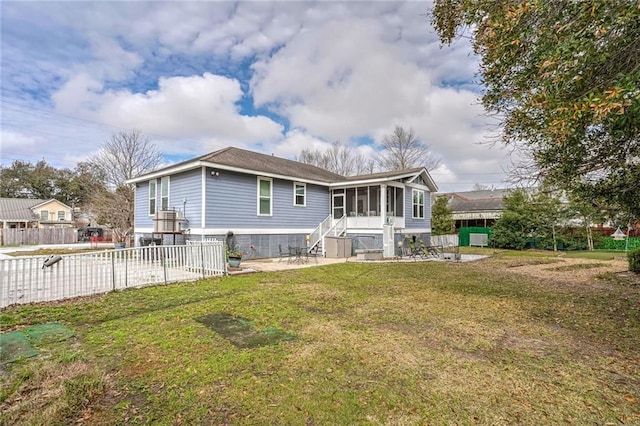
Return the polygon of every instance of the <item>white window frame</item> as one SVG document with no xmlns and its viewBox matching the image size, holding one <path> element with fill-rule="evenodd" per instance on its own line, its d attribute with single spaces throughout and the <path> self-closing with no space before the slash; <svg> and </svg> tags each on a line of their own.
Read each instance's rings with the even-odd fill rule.
<svg viewBox="0 0 640 426">
<path fill-rule="evenodd" d="M 306 183 L 294 182 L 293 185 L 293 205 L 296 207 L 306 207 L 306 196 L 307 192 L 306 187 Z M 302 204 L 297 203 L 298 194 L 296 190 L 300 187 L 302 187 L 303 192 L 302 196 L 302 200 L 303 200 Z"/>
<path fill-rule="evenodd" d="M 66 219 L 66 212 L 64 210 L 61 210 L 57 211 L 57 220 L 60 221 L 65 221 Z"/>
<path fill-rule="evenodd" d="M 157 179 L 154 179 L 149 181 L 149 197 L 148 210 L 149 216 L 155 216 L 158 205 L 157 202 Z M 151 203 L 153 200 L 153 209 Z M 153 192 L 152 189 L 152 185 L 153 187 Z"/>
<path fill-rule="evenodd" d="M 169 176 L 161 177 L 160 188 L 160 210 L 165 211 L 169 209 L 170 191 L 170 180 Z M 163 188 L 166 188 L 166 197 L 164 194 Z"/>
<path fill-rule="evenodd" d="M 265 177 L 257 177 L 257 216 L 272 216 L 273 212 L 273 179 Z M 268 197 L 269 203 L 269 213 L 261 213 L 260 207 L 262 206 L 260 202 L 263 198 L 266 199 L 266 197 L 261 197 L 260 188 L 261 190 L 261 182 L 263 181 L 269 182 L 270 193 Z"/>
<path fill-rule="evenodd" d="M 412 189 L 412 219 L 425 219 L 425 191 L 422 190 Z M 416 207 L 418 207 L 418 215 L 416 215 Z M 418 198 L 416 203 L 416 194 Z"/>
<path fill-rule="evenodd" d="M 49 221 L 50 219 L 50 214 L 48 210 L 41 210 L 39 215 L 41 221 Z"/>
</svg>

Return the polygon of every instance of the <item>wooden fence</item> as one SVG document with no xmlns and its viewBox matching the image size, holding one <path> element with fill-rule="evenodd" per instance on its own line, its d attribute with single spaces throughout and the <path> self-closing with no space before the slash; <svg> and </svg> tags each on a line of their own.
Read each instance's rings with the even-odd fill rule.
<svg viewBox="0 0 640 426">
<path fill-rule="evenodd" d="M 153 246 L 50 257 L 40 256 L 28 256 L 9 259 L 0 259 L 0 308 L 15 304 L 60 300 L 74 297 L 98 294 L 127 288 L 181 281 L 191 281 L 227 274 L 225 249 L 222 241 L 215 241 L 178 246 Z"/>
<path fill-rule="evenodd" d="M 53 244 L 69 244 L 78 242 L 77 234 L 77 230 L 73 228 L 5 228 L 0 230 L 0 245 L 10 246 L 17 245 L 30 245 Z"/>
</svg>

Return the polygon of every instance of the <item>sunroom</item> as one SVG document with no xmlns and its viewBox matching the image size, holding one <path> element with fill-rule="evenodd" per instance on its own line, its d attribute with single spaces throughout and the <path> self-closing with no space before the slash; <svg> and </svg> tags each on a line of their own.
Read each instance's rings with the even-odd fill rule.
<svg viewBox="0 0 640 426">
<path fill-rule="evenodd" d="M 346 215 L 346 225 L 349 230 L 355 230 L 382 229 L 383 224 L 392 224 L 397 228 L 404 228 L 404 187 L 401 183 L 389 182 L 384 184 L 372 185 L 361 185 L 353 187 L 335 188 L 331 190 L 332 204 L 332 214 L 335 221 Z"/>
</svg>

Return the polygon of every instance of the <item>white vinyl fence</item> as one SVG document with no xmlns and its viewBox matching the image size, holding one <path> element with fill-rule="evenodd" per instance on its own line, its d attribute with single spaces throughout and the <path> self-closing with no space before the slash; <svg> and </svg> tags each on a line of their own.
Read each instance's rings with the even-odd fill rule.
<svg viewBox="0 0 640 426">
<path fill-rule="evenodd" d="M 448 247 L 454 247 L 459 246 L 459 236 L 456 234 L 450 234 L 444 235 L 431 236 L 431 245 L 445 248 Z"/>
<path fill-rule="evenodd" d="M 199 243 L 195 242 L 180 246 L 153 246 L 51 257 L 41 256 L 17 257 L 13 259 L 0 259 L 0 308 L 15 304 L 23 304 L 35 302 L 51 301 L 103 293 L 121 289 L 181 281 L 189 281 L 225 275 L 227 271 L 224 246 L 222 241 Z"/>
</svg>

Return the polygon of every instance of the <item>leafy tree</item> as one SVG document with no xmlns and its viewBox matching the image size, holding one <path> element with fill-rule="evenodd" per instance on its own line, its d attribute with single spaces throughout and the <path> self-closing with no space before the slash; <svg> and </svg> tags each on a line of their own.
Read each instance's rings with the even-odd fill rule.
<svg viewBox="0 0 640 426">
<path fill-rule="evenodd" d="M 430 153 L 429 146 L 419 139 L 412 128 L 407 130 L 401 126 L 396 126 L 392 133 L 384 136 L 382 142 L 383 149 L 377 162 L 382 170 L 399 170 L 423 166 L 430 170 L 437 168 L 441 162 Z"/>
<path fill-rule="evenodd" d="M 558 233 L 563 224 L 569 216 L 569 212 L 561 200 L 559 194 L 549 190 L 545 189 L 537 192 L 532 196 L 530 204 L 530 216 L 535 219 L 535 232 L 536 236 L 550 242 L 554 251 L 557 251 L 558 243 Z"/>
<path fill-rule="evenodd" d="M 522 146 L 532 153 L 537 172 L 545 180 L 588 199 L 601 197 L 640 218 L 640 8 L 637 1 L 584 0 L 580 1 L 551 1 L 435 0 L 432 21 L 442 41 L 449 44 L 465 30 L 472 29 L 474 50 L 481 58 L 480 73 L 484 90 L 482 101 L 486 109 L 495 113 L 502 123 L 503 141 L 514 146 Z"/>
<path fill-rule="evenodd" d="M 127 183 L 127 180 L 152 171 L 160 165 L 162 160 L 162 154 L 154 144 L 137 130 L 133 130 L 129 132 L 121 132 L 112 136 L 101 148 L 98 154 L 89 159 L 87 163 L 83 165 L 85 172 L 94 174 L 104 178 L 107 186 L 104 190 L 96 192 L 91 200 L 92 211 L 98 218 L 99 222 L 111 227 L 117 242 L 124 242 L 133 231 L 134 209 L 134 190 L 133 185 Z"/>
<path fill-rule="evenodd" d="M 455 223 L 452 212 L 448 206 L 448 196 L 438 196 L 432 206 L 432 229 L 433 235 L 440 235 L 451 234 L 455 232 Z"/>
<path fill-rule="evenodd" d="M 86 205 L 91 195 L 104 186 L 103 181 L 97 174 L 87 171 L 81 164 L 73 170 L 65 168 L 58 169 L 48 164 L 45 160 L 41 160 L 35 164 L 17 160 L 7 167 L 0 167 L 0 196 L 8 198 L 23 198 L 46 199 L 54 198 L 72 207 L 81 207 Z"/>
<path fill-rule="evenodd" d="M 536 227 L 531 210 L 531 204 L 525 191 L 521 189 L 513 191 L 508 195 L 503 198 L 504 208 L 502 216 L 497 220 L 492 229 L 489 243 L 494 247 L 521 250 L 525 248 L 528 240 Z"/>
</svg>

